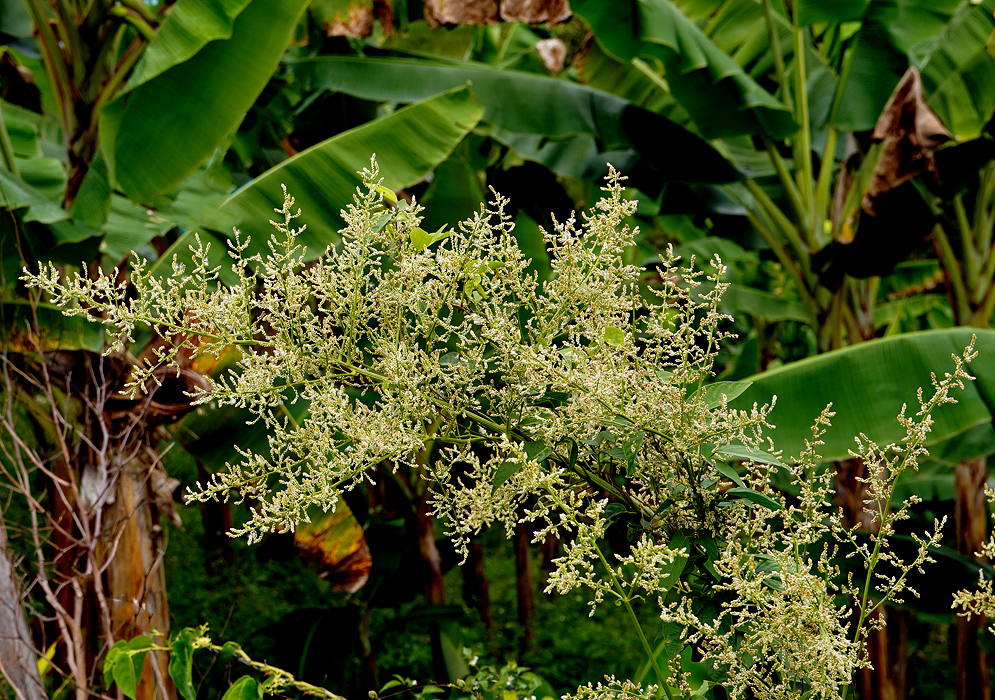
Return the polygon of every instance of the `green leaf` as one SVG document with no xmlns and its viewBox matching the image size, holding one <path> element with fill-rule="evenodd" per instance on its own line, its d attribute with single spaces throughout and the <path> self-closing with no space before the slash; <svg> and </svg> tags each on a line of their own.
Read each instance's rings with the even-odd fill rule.
<svg viewBox="0 0 995 700">
<path fill-rule="evenodd" d="M 929 105 L 943 121 L 946 127 L 959 139 L 970 139 L 978 136 L 995 111 L 995 59 L 986 49 L 986 41 L 995 29 L 995 0 L 984 0 L 980 2 L 962 3 L 943 31 L 934 40 L 920 43 L 911 49 L 912 62 L 919 64 L 925 95 Z"/>
<path fill-rule="evenodd" d="M 154 237 L 162 235 L 174 227 L 174 223 L 159 216 L 157 212 L 142 205 L 133 203 L 127 199 L 116 194 L 111 197 L 109 209 L 105 223 L 101 227 L 104 233 L 101 249 L 115 265 L 129 257 L 132 251 L 137 251 L 150 257 L 156 252 L 147 245 Z"/>
<path fill-rule="evenodd" d="M 788 137 L 798 129 L 789 110 L 755 81 L 741 66 L 707 37 L 700 28 L 668 0 L 641 1 L 634 0 L 606 3 L 596 0 L 576 0 L 570 7 L 590 25 L 601 45 L 610 53 L 625 61 L 641 56 L 659 59 L 663 64 L 667 82 L 674 97 L 689 114 L 705 138 L 720 138 L 762 133 L 777 139 Z"/>
<path fill-rule="evenodd" d="M 176 66 L 195 57 L 209 42 L 220 40 L 226 40 L 232 38 L 235 19 L 246 7 L 251 0 L 179 0 L 171 8 L 126 84 L 124 90 L 129 91 L 143 84 Z"/>
<path fill-rule="evenodd" d="M 764 451 L 751 449 L 741 445 L 736 444 L 719 447 L 712 454 L 729 459 L 734 459 L 778 466 L 784 466 L 780 460 L 772 455 Z"/>
<path fill-rule="evenodd" d="M 394 205 L 398 205 L 398 198 L 396 192 L 384 186 L 380 185 L 376 189 L 383 197 L 389 201 Z"/>
<path fill-rule="evenodd" d="M 100 124 L 102 147 L 113 178 L 133 201 L 146 202 L 174 187 L 211 155 L 225 136 L 232 132 L 263 89 L 276 68 L 307 1 L 303 0 L 252 0 L 231 22 L 229 38 L 221 38 L 241 2 L 213 2 L 210 9 L 183 8 L 175 28 L 165 26 L 153 41 L 132 85 L 103 109 Z M 201 0 L 182 0 L 170 11 L 170 18 L 182 5 L 196 6 Z M 215 19 L 200 26 L 199 21 L 207 15 Z M 197 23 L 192 35 L 188 29 Z"/>
<path fill-rule="evenodd" d="M 626 512 L 626 508 L 623 504 L 617 503 L 608 503 L 605 507 L 603 514 L 607 523 L 613 523 Z"/>
<path fill-rule="evenodd" d="M 869 0 L 797 0 L 798 23 L 803 26 L 826 22 L 837 23 L 859 20 L 868 4 Z"/>
<path fill-rule="evenodd" d="M 0 304 L 0 326 L 9 351 L 33 353 L 40 349 L 73 351 L 82 349 L 97 353 L 103 352 L 105 345 L 105 328 L 87 316 L 65 316 L 59 307 L 42 303 L 34 305 L 26 301 L 12 301 Z"/>
<path fill-rule="evenodd" d="M 263 696 L 262 688 L 258 685 L 255 679 L 250 676 L 246 675 L 236 680 L 223 695 L 222 700 L 261 700 Z"/>
<path fill-rule="evenodd" d="M 113 671 L 118 661 L 125 653 L 128 643 L 126 640 L 119 640 L 108 650 L 104 661 L 103 672 L 105 688 L 109 689 L 114 680 Z"/>
<path fill-rule="evenodd" d="M 234 642 L 229 641 L 224 643 L 221 650 L 218 655 L 219 662 L 227 664 L 233 662 L 237 658 L 236 653 L 240 648 L 240 645 Z"/>
<path fill-rule="evenodd" d="M 328 139 L 275 166 L 232 195 L 210 221 L 212 228 L 229 234 L 233 226 L 252 236 L 254 245 L 260 251 L 273 228 L 265 223 L 273 217 L 273 208 L 281 208 L 283 203 L 282 183 L 303 211 L 307 229 L 298 240 L 308 247 L 308 259 L 319 257 L 330 244 L 336 242 L 343 223 L 339 211 L 349 205 L 361 180 L 356 172 L 369 167 L 371 153 L 376 153 L 385 187 L 397 191 L 419 182 L 452 152 L 455 147 L 477 123 L 482 112 L 467 89 L 462 88 L 398 110 L 390 115 Z"/>
<path fill-rule="evenodd" d="M 96 227 L 102 227 L 107 220 L 111 206 L 112 190 L 108 178 L 108 169 L 103 154 L 98 152 L 85 175 L 72 205 L 70 212 L 75 219 Z"/>
<path fill-rule="evenodd" d="M 863 16 L 859 33 L 855 37 L 850 67 L 843 89 L 839 112 L 834 124 L 842 131 L 862 131 L 872 129 L 889 97 L 909 66 L 909 55 L 917 44 L 937 39 L 946 29 L 957 8 L 964 3 L 959 0 L 871 0 Z"/>
<path fill-rule="evenodd" d="M 5 209 L 14 210 L 25 208 L 29 210 L 22 216 L 25 222 L 36 221 L 47 224 L 67 220 L 70 215 L 33 185 L 28 183 L 24 178 L 12 174 L 0 165 L 0 201 Z"/>
<path fill-rule="evenodd" d="M 119 649 L 113 656 L 109 653 L 104 669 L 106 681 L 108 663 L 111 662 L 111 674 L 115 683 L 124 695 L 135 700 L 137 693 L 137 685 L 141 678 L 144 662 L 149 649 L 153 644 L 152 639 L 143 635 L 135 638 L 119 647 L 117 642 L 112 650 Z"/>
<path fill-rule="evenodd" d="M 833 426 L 822 438 L 819 452 L 826 461 L 848 458 L 854 436 L 863 433 L 880 445 L 900 442 L 906 434 L 895 418 L 904 403 L 912 415 L 918 410 L 916 391 L 923 386 L 926 398 L 931 394 L 930 372 L 942 373 L 953 370 L 952 354 L 960 355 L 976 333 L 978 349 L 995 347 L 995 330 L 952 329 L 910 333 L 870 341 L 796 362 L 750 377 L 754 384 L 733 402 L 735 408 L 747 409 L 755 403 L 767 404 L 775 393 L 779 398 L 769 420 L 778 427 L 766 433 L 786 455 L 798 455 L 804 448 L 804 441 L 811 438 L 811 424 L 827 404 L 833 402 Z M 934 422 L 925 442 L 934 459 L 951 465 L 995 450 L 995 430 L 992 425 L 995 402 L 995 354 L 983 351 L 967 369 L 978 381 L 967 382 L 965 390 L 952 392 L 958 403 L 941 406 L 933 413 Z"/>
<path fill-rule="evenodd" d="M 770 321 L 778 321 L 787 320 L 807 323 L 811 323 L 811 315 L 805 305 L 799 300 L 787 298 L 743 285 L 732 283 L 727 288 L 721 299 L 720 306 L 734 316 L 738 318 L 740 314 L 747 314 Z"/>
<path fill-rule="evenodd" d="M 610 326 L 605 328 L 603 337 L 605 342 L 609 345 L 617 347 L 623 344 L 626 338 L 626 333 L 621 329 L 615 326 Z"/>
<path fill-rule="evenodd" d="M 725 492 L 727 497 L 745 500 L 761 506 L 768 509 L 776 511 L 781 510 L 781 505 L 768 496 L 752 489 L 743 487 L 734 487 Z"/>
<path fill-rule="evenodd" d="M 191 628 L 185 628 L 177 634 L 170 644 L 171 652 L 168 671 L 179 693 L 187 700 L 195 700 L 196 693 L 192 681 L 192 658 L 193 650 L 192 643 L 197 637 L 197 631 Z"/>
<path fill-rule="evenodd" d="M 498 69 L 484 64 L 468 62 L 441 63 L 414 59 L 384 58 L 327 57 L 323 56 L 295 64 L 295 73 L 312 86 L 346 93 L 364 99 L 406 103 L 419 100 L 439 92 L 469 83 L 474 95 L 484 108 L 483 120 L 496 128 L 491 134 L 499 140 L 507 140 L 507 134 L 532 135 L 545 140 L 559 141 L 581 135 L 595 138 L 604 149 L 631 148 L 668 179 L 697 182 L 728 182 L 738 178 L 738 174 L 719 153 L 698 136 L 662 116 L 636 106 L 619 97 L 568 81 L 530 73 Z"/>
<path fill-rule="evenodd" d="M 661 578 L 661 584 L 664 590 L 669 590 L 677 581 L 680 577 L 690 557 L 686 556 L 676 556 L 672 562 L 663 564 L 660 568 Z M 691 552 L 690 545 L 690 540 L 684 535 L 680 533 L 676 533 L 667 544 L 668 548 L 672 550 L 686 549 L 689 554 Z"/>
<path fill-rule="evenodd" d="M 746 488 L 745 483 L 735 468 L 723 462 L 715 462 L 714 467 L 722 476 L 724 476 L 734 483 L 737 487 Z"/>
<path fill-rule="evenodd" d="M 445 231 L 446 226 L 442 226 L 439 230 L 433 233 L 429 233 L 418 227 L 412 227 L 410 234 L 410 240 L 413 247 L 418 250 L 422 250 L 430 245 L 446 238 L 451 235 L 452 231 Z"/>
<path fill-rule="evenodd" d="M 752 381 L 716 381 L 701 388 L 701 398 L 708 409 L 715 408 L 721 405 L 722 397 L 725 394 L 727 401 L 730 402 L 739 396 L 751 386 Z"/>
</svg>

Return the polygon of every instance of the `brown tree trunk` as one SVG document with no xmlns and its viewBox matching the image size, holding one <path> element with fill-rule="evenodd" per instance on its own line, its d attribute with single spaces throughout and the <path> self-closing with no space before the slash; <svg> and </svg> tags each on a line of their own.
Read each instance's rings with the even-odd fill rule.
<svg viewBox="0 0 995 700">
<path fill-rule="evenodd" d="M 872 628 L 883 618 L 884 625 L 881 629 L 871 629 L 866 637 L 867 651 L 872 667 L 858 670 L 856 682 L 862 700 L 907 700 L 906 672 L 908 651 L 907 642 L 907 622 L 900 611 L 890 606 L 884 606 L 873 613 L 864 624 Z M 865 507 L 867 485 L 858 480 L 868 477 L 869 472 L 862 459 L 848 459 L 836 463 L 836 500 L 842 511 L 844 526 L 851 527 L 857 525 L 860 529 L 870 532 L 876 532 L 880 524 L 872 512 Z"/>
<path fill-rule="evenodd" d="M 416 505 L 416 515 L 415 519 L 418 549 L 420 555 L 425 596 L 429 604 L 445 604 L 445 594 L 440 554 L 436 545 L 436 536 L 433 517 L 429 513 L 429 498 L 427 492 L 420 496 Z"/>
<path fill-rule="evenodd" d="M 37 656 L 22 605 L 22 589 L 7 548 L 6 526 L 0 509 L 0 675 L 12 689 L 16 700 L 46 700 L 47 696 L 38 671 Z"/>
<path fill-rule="evenodd" d="M 476 609 L 485 629 L 490 637 L 493 631 L 493 620 L 489 592 L 489 584 L 487 579 L 483 548 L 480 540 L 473 540 L 469 545 L 467 560 L 462 566 L 463 580 L 463 592 L 465 601 Z"/>
<path fill-rule="evenodd" d="M 527 657 L 534 648 L 536 635 L 535 626 L 536 611 L 535 590 L 530 548 L 530 533 L 527 524 L 520 522 L 516 524 L 514 535 L 518 619 L 521 632 L 519 653 L 522 658 Z"/>
<path fill-rule="evenodd" d="M 984 489 L 988 474 L 986 458 L 980 457 L 958 464 L 955 468 L 955 483 L 956 487 L 955 512 L 956 544 L 959 552 L 970 557 L 975 557 L 981 550 L 987 535 L 987 509 Z M 957 615 L 954 623 L 957 670 L 956 677 L 956 700 L 991 700 L 990 677 L 986 654 L 979 646 L 978 635 L 987 625 L 987 618 L 974 616 L 970 620 Z"/>
<path fill-rule="evenodd" d="M 434 519 L 429 513 L 429 496 L 426 488 L 424 493 L 416 496 L 415 511 L 415 520 L 417 544 L 420 557 L 424 594 L 429 605 L 445 604 L 445 593 L 443 577 L 441 569 L 441 558 L 436 543 Z M 446 662 L 446 658 L 443 648 L 442 632 L 437 622 L 431 622 L 430 633 L 433 662 L 433 673 L 439 682 L 447 680 L 450 674 Z"/>
<path fill-rule="evenodd" d="M 165 543 L 159 523 L 151 477 L 155 456 L 149 451 L 142 450 L 119 466 L 114 500 L 104 507 L 105 533 L 97 559 L 105 566 L 106 591 L 114 640 L 126 640 L 156 630 L 162 634 L 153 638 L 158 645 L 168 644 L 169 618 L 163 563 Z M 176 689 L 168 673 L 168 653 L 156 652 L 147 656 L 135 700 L 176 700 Z"/>
<path fill-rule="evenodd" d="M 545 537 L 541 546 L 541 558 L 540 569 L 542 576 L 543 585 L 545 586 L 548 576 L 552 571 L 554 567 L 553 561 L 559 557 L 561 553 L 561 544 L 560 540 L 555 533 L 549 532 Z"/>
</svg>

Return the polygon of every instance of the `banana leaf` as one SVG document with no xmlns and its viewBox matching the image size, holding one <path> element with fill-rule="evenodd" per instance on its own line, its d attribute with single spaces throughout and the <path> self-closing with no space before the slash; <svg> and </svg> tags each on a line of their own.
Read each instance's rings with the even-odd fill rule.
<svg viewBox="0 0 995 700">
<path fill-rule="evenodd" d="M 786 138 L 798 129 L 787 107 L 760 86 L 738 63 L 711 40 L 700 28 L 669 0 L 627 0 L 615 3 L 604 3 L 597 0 L 577 0 L 570 5 L 591 27 L 602 46 L 611 54 L 625 62 L 640 56 L 657 58 L 662 62 L 672 95 L 691 117 L 700 132 L 707 138 L 721 138 L 763 133 L 777 139 Z"/>
<path fill-rule="evenodd" d="M 65 316 L 59 307 L 43 303 L 34 305 L 26 301 L 8 301 L 0 305 L 0 327 L 2 334 L 0 342 L 5 350 L 13 352 L 33 353 L 39 350 L 86 350 L 97 353 L 102 352 L 104 348 L 105 333 L 103 326 L 90 322 L 85 316 Z"/>
<path fill-rule="evenodd" d="M 356 172 L 370 166 L 370 155 L 376 153 L 384 186 L 396 191 L 419 182 L 445 159 L 477 123 L 483 111 L 466 88 L 460 88 L 399 110 L 389 116 L 361 126 L 321 142 L 272 168 L 230 196 L 204 225 L 230 236 L 233 226 L 253 237 L 254 250 L 261 250 L 272 229 L 268 222 L 274 216 L 273 210 L 283 206 L 282 183 L 296 200 L 295 207 L 301 208 L 307 228 L 298 240 L 307 247 L 310 260 L 320 256 L 329 244 L 338 240 L 338 232 L 344 224 L 339 211 L 351 203 L 357 187 L 362 183 Z"/>
<path fill-rule="evenodd" d="M 962 0 L 871 0 L 862 18 L 860 32 L 856 35 L 850 66 L 843 89 L 842 100 L 835 124 L 842 132 L 871 130 L 898 81 L 909 67 L 909 54 L 918 43 L 934 40 L 945 31 Z"/>
<path fill-rule="evenodd" d="M 927 101 L 951 132 L 961 139 L 976 138 L 995 111 L 995 59 L 986 49 L 986 42 L 995 28 L 995 0 L 984 0 L 979 3 L 962 4 L 945 29 L 935 40 L 914 46 L 911 59 L 919 64 Z"/>
<path fill-rule="evenodd" d="M 23 221 L 27 222 L 34 221 L 49 224 L 69 219 L 69 214 L 50 198 L 23 178 L 12 174 L 0 165 L 0 204 L 4 209 L 15 210 L 24 208 L 28 210 L 23 215 Z"/>
<path fill-rule="evenodd" d="M 500 140 L 503 134 L 532 135 L 554 141 L 584 136 L 595 137 L 600 150 L 633 149 L 666 179 L 694 182 L 728 182 L 739 178 L 736 170 L 703 139 L 664 117 L 632 104 L 623 98 L 568 81 L 530 73 L 498 69 L 485 64 L 466 62 L 458 63 L 396 58 L 361 58 L 337 56 L 312 58 L 295 64 L 295 74 L 315 89 L 322 88 L 346 93 L 364 99 L 406 103 L 469 83 L 474 95 L 484 108 L 483 120 L 495 128 L 494 135 Z"/>
<path fill-rule="evenodd" d="M 919 410 L 915 392 L 922 386 L 926 398 L 932 395 L 930 372 L 942 376 L 954 366 L 950 354 L 961 354 L 976 332 L 978 356 L 967 368 L 977 381 L 967 383 L 964 391 L 954 391 L 957 403 L 940 406 L 933 415 L 935 421 L 927 442 L 933 459 L 948 465 L 995 452 L 995 430 L 992 425 L 995 404 L 995 331 L 956 328 L 905 334 L 871 341 L 795 362 L 748 378 L 753 384 L 729 405 L 741 409 L 769 402 L 775 394 L 778 401 L 769 421 L 777 427 L 768 433 L 786 456 L 798 455 L 811 435 L 811 424 L 830 401 L 836 414 L 818 452 L 827 460 L 845 459 L 855 445 L 853 436 L 863 433 L 880 445 L 900 442 L 905 433 L 895 418 L 904 403 L 908 406 L 907 415 Z"/>
<path fill-rule="evenodd" d="M 865 11 L 869 0 L 835 0 L 831 2 L 824 0 L 797 0 L 798 23 L 803 26 L 825 22 L 830 23 L 839 23 L 859 20 Z"/>
<path fill-rule="evenodd" d="M 175 5 L 137 68 L 129 87 L 103 109 L 100 119 L 102 146 L 112 178 L 133 201 L 146 202 L 172 188 L 212 154 L 224 137 L 234 129 L 264 88 L 276 68 L 306 4 L 305 0 L 253 0 L 249 3 L 217 0 L 208 7 L 195 8 L 201 0 L 182 0 Z"/>
</svg>

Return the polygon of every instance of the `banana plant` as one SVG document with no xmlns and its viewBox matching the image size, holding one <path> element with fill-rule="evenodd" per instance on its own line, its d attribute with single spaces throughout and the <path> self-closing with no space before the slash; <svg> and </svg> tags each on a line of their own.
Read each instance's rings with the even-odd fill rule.
<svg viewBox="0 0 995 700">
<path fill-rule="evenodd" d="M 648 0 L 611 6 L 583 0 L 571 4 L 575 12 L 588 22 L 607 61 L 642 73 L 656 84 L 656 103 L 676 105 L 688 116 L 685 125 L 710 139 L 749 175 L 741 183 L 725 189 L 790 277 L 818 332 L 818 349 L 827 350 L 874 337 L 873 309 L 880 287 L 874 278 L 887 273 L 933 230 L 932 196 L 921 194 L 938 174 L 941 180 L 954 177 L 958 168 L 940 146 L 953 139 L 974 144 L 973 150 L 986 151 L 988 138 L 983 132 L 995 106 L 995 62 L 984 46 L 995 27 L 995 3 L 944 2 L 926 7 L 901 0 L 835 3 L 728 0 L 708 3 L 689 0 Z M 895 156 L 903 141 L 899 121 L 914 105 L 923 111 L 916 136 L 932 131 L 918 155 L 926 168 L 914 173 Z M 875 128 L 872 147 L 856 148 L 855 134 Z M 761 86 L 775 84 L 774 93 Z"/>
</svg>

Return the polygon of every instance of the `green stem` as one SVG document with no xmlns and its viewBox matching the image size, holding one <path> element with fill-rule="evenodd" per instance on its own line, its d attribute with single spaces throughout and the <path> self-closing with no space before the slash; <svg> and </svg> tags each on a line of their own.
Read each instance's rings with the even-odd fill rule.
<svg viewBox="0 0 995 700">
<path fill-rule="evenodd" d="M 113 75 L 104 86 L 94 105 L 94 113 L 98 114 L 104 105 L 116 95 L 121 85 L 128 76 L 141 57 L 148 43 L 143 42 L 131 47 L 114 71 Z"/>
<path fill-rule="evenodd" d="M 790 86 L 789 82 L 787 78 L 783 54 L 780 47 L 779 38 L 773 15 L 773 11 L 771 5 L 771 0 L 763 0 L 763 6 L 766 26 L 771 44 L 777 74 L 779 83 L 782 89 L 782 99 L 789 109 L 793 110 Z"/>
<path fill-rule="evenodd" d="M 72 65 L 73 77 L 77 84 L 81 83 L 85 73 L 85 68 L 82 44 L 77 25 L 78 19 L 69 4 L 67 0 L 57 0 L 56 4 L 60 15 L 58 22 L 59 31 L 62 36 L 67 55 Z"/>
<path fill-rule="evenodd" d="M 11 141 L 4 121 L 2 103 L 0 103 L 0 156 L 2 156 L 3 164 L 8 171 L 16 177 L 19 173 Z"/>
<path fill-rule="evenodd" d="M 70 102 L 71 88 L 72 84 L 59 47 L 59 43 L 53 32 L 44 7 L 40 0 L 25 0 L 38 33 L 38 40 L 45 60 L 43 61 L 49 81 L 55 93 L 55 103 L 58 109 L 64 132 L 67 136 L 72 133 L 75 122 L 74 114 Z"/>
<path fill-rule="evenodd" d="M 792 22 L 794 41 L 794 66 L 796 119 L 799 123 L 800 131 L 792 141 L 795 153 L 796 171 L 800 179 L 799 186 L 803 203 L 810 214 L 807 220 L 811 218 L 811 213 L 814 201 L 814 180 L 812 167 L 810 122 L 807 89 L 807 73 L 805 59 L 805 29 L 797 25 L 798 0 L 795 0 L 792 15 Z M 806 231 L 810 229 L 810 224 L 803 227 Z M 810 245 L 815 243 L 810 237 Z"/>
<path fill-rule="evenodd" d="M 158 22 L 157 18 L 142 0 L 119 0 L 121 4 L 133 10 L 141 16 L 144 20 L 150 24 L 157 24 Z"/>
<path fill-rule="evenodd" d="M 783 187 L 793 211 L 798 226 L 804 228 L 807 224 L 808 215 L 800 192 L 796 183 L 779 152 L 776 144 L 767 137 L 763 136 L 765 149 Z"/>
<path fill-rule="evenodd" d="M 657 660 L 656 656 L 643 631 L 640 623 L 631 605 L 629 598 L 625 593 L 613 570 L 596 542 L 593 547 L 606 570 L 619 599 L 623 604 L 652 666 L 656 674 L 661 687 L 669 700 L 674 700 L 666 680 L 667 677 L 662 670 Z"/>
<path fill-rule="evenodd" d="M 818 319 L 819 305 L 808 289 L 804 275 L 795 262 L 763 221 L 753 212 L 748 211 L 747 217 L 754 229 L 762 238 L 794 281 L 813 319 Z"/>
<path fill-rule="evenodd" d="M 838 116 L 838 112 L 841 105 L 845 87 L 852 63 L 857 44 L 860 35 L 858 31 L 851 47 L 845 52 L 836 88 L 834 92 L 833 100 L 828 119 L 828 124 L 835 125 Z"/>
<path fill-rule="evenodd" d="M 939 258 L 951 287 L 956 323 L 960 324 L 965 323 L 970 316 L 971 310 L 968 291 L 964 281 L 962 270 L 942 225 L 938 224 L 934 228 L 934 237 Z"/>
<path fill-rule="evenodd" d="M 980 275 L 981 261 L 979 253 L 976 249 L 974 234 L 965 209 L 962 196 L 958 193 L 954 196 L 953 201 L 957 227 L 961 243 L 961 254 L 960 259 L 963 267 L 966 287 L 970 291 L 972 301 L 976 301 L 978 296 L 978 284 Z"/>
<path fill-rule="evenodd" d="M 987 166 L 982 172 L 975 204 L 974 221 L 974 229 L 978 242 L 978 248 L 989 260 L 992 256 L 991 250 L 993 235 L 995 231 L 995 162 Z"/>
<path fill-rule="evenodd" d="M 796 254 L 798 263 L 802 271 L 807 277 L 810 273 L 810 263 L 809 258 L 810 250 L 800 236 L 798 230 L 790 220 L 777 206 L 766 192 L 753 179 L 747 179 L 743 182 L 751 194 L 756 199 L 757 203 L 784 237 L 788 240 Z"/>
<path fill-rule="evenodd" d="M 111 15 L 119 18 L 131 24 L 147 41 L 151 41 L 155 35 L 155 30 L 142 16 L 135 12 L 120 6 L 114 6 L 108 11 Z"/>
<path fill-rule="evenodd" d="M 838 133 L 835 127 L 830 125 L 827 130 L 825 146 L 823 150 L 819 173 L 816 185 L 814 209 L 814 219 L 812 237 L 820 247 L 828 241 L 828 235 L 824 230 L 825 222 L 829 217 L 829 193 L 835 162 Z"/>
</svg>

